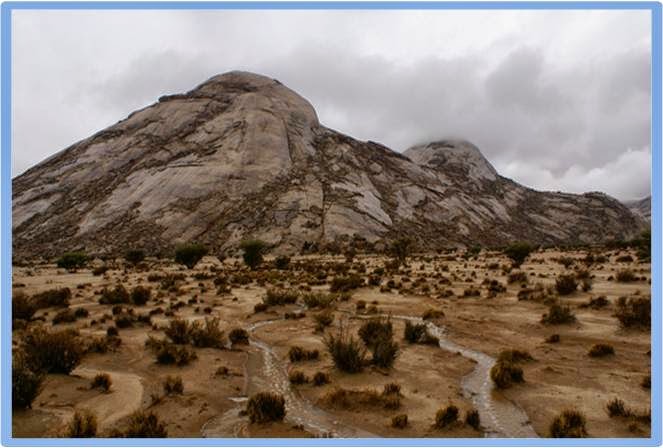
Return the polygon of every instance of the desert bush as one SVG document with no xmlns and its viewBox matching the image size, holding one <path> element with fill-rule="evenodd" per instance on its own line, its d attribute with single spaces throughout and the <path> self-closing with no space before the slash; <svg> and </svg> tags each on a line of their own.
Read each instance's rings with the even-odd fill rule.
<svg viewBox="0 0 663 448">
<path fill-rule="evenodd" d="M 70 271 L 75 271 L 79 268 L 83 267 L 87 264 L 88 258 L 84 253 L 80 252 L 67 252 L 60 257 L 56 262 L 57 266 L 60 268 L 66 269 Z"/>
<path fill-rule="evenodd" d="M 109 391 L 112 384 L 112 381 L 109 375 L 105 373 L 102 373 L 95 375 L 90 384 L 90 387 L 94 389 L 100 389 L 105 392 Z"/>
<path fill-rule="evenodd" d="M 615 261 L 621 263 L 632 263 L 634 260 L 632 256 L 630 255 L 621 255 L 623 256 L 618 256 Z"/>
<path fill-rule="evenodd" d="M 250 269 L 254 270 L 262 263 L 263 259 L 263 253 L 267 247 L 266 243 L 260 240 L 254 239 L 245 240 L 240 243 L 240 247 L 243 251 L 243 259 L 245 263 Z"/>
<path fill-rule="evenodd" d="M 101 293 L 101 297 L 99 300 L 99 304 L 125 304 L 130 303 L 130 294 L 123 285 L 118 284 L 111 290 L 107 289 L 109 288 L 104 288 Z"/>
<path fill-rule="evenodd" d="M 586 425 L 586 418 L 580 411 L 574 410 L 564 410 L 561 414 L 555 417 L 549 428 L 550 437 L 557 438 L 583 438 L 587 436 Z"/>
<path fill-rule="evenodd" d="M 317 386 L 321 386 L 329 383 L 330 379 L 328 374 L 324 372 L 319 371 L 314 374 L 312 381 L 313 385 Z"/>
<path fill-rule="evenodd" d="M 397 263 L 397 267 L 400 265 L 405 264 L 407 258 L 412 250 L 413 242 L 411 239 L 405 237 L 396 239 L 392 242 L 388 249 L 389 254 L 393 257 L 395 262 Z"/>
<path fill-rule="evenodd" d="M 19 349 L 13 350 L 12 357 L 12 409 L 21 409 L 30 408 L 32 403 L 41 390 L 41 386 L 44 378 L 42 373 L 34 370 L 27 359 L 25 352 Z"/>
<path fill-rule="evenodd" d="M 509 284 L 518 283 L 528 283 L 528 280 L 527 273 L 522 271 L 515 271 L 508 274 L 507 281 Z"/>
<path fill-rule="evenodd" d="M 178 246 L 175 250 L 174 262 L 185 265 L 187 268 L 192 269 L 208 252 L 206 247 L 200 244 L 192 243 Z"/>
<path fill-rule="evenodd" d="M 480 417 L 479 412 L 475 409 L 471 409 L 466 412 L 464 422 L 465 420 L 465 424 L 475 429 L 475 430 L 479 430 L 480 428 Z"/>
<path fill-rule="evenodd" d="M 302 300 L 306 306 L 310 309 L 319 308 L 326 308 L 328 307 L 337 300 L 338 296 L 332 293 L 316 292 L 311 292 L 309 293 L 304 293 L 302 296 Z"/>
<path fill-rule="evenodd" d="M 395 343 L 391 337 L 387 337 L 383 335 L 376 340 L 369 348 L 372 354 L 371 363 L 382 368 L 388 368 L 392 367 L 399 353 L 399 347 L 397 343 Z"/>
<path fill-rule="evenodd" d="M 290 257 L 286 256 L 280 256 L 275 258 L 274 263 L 276 269 L 282 270 L 286 270 L 289 266 L 291 260 Z"/>
<path fill-rule="evenodd" d="M 275 421 L 282 421 L 286 415 L 285 400 L 281 395 L 268 392 L 260 392 L 250 397 L 249 402 L 248 400 L 246 411 L 250 419 L 251 423 L 265 423 Z"/>
<path fill-rule="evenodd" d="M 229 339 L 232 344 L 249 344 L 249 335 L 247 331 L 241 328 L 233 328 L 229 333 Z"/>
<path fill-rule="evenodd" d="M 337 276 L 333 278 L 330 287 L 330 292 L 347 292 L 364 286 L 364 281 L 362 277 L 356 274 L 352 274 L 345 276 Z"/>
<path fill-rule="evenodd" d="M 319 357 L 319 350 L 306 350 L 299 346 L 294 346 L 289 349 L 288 356 L 291 362 L 297 362 L 311 360 L 317 360 Z"/>
<path fill-rule="evenodd" d="M 435 422 L 434 426 L 439 429 L 442 429 L 458 421 L 459 409 L 454 405 L 452 404 L 438 410 L 435 416 Z"/>
<path fill-rule="evenodd" d="M 581 305 L 580 306 L 580 307 L 585 308 L 600 309 L 605 307 L 609 305 L 609 301 L 607 300 L 605 296 L 599 296 L 595 298 L 594 297 L 590 298 L 588 302 Z"/>
<path fill-rule="evenodd" d="M 212 318 L 205 317 L 204 325 L 199 321 L 193 322 L 189 328 L 189 338 L 188 338 L 193 346 L 203 348 L 215 348 L 220 349 L 224 347 L 225 343 L 224 333 L 219 327 L 220 319 L 216 317 Z"/>
<path fill-rule="evenodd" d="M 182 379 L 180 376 L 174 376 L 168 375 L 170 376 L 166 376 L 162 383 L 163 390 L 166 395 L 174 395 L 179 394 L 179 395 L 183 394 L 184 389 Z"/>
<path fill-rule="evenodd" d="M 535 248 L 528 243 L 524 242 L 515 242 L 503 250 L 504 254 L 512 261 L 513 265 L 517 267 L 520 266 L 534 249 Z"/>
<path fill-rule="evenodd" d="M 289 380 L 291 384 L 299 385 L 304 384 L 309 382 L 309 378 L 304 374 L 304 372 L 296 370 L 293 370 L 289 375 Z"/>
<path fill-rule="evenodd" d="M 175 344 L 186 344 L 190 342 L 190 331 L 191 331 L 189 322 L 183 319 L 172 319 L 164 330 L 165 335 Z"/>
<path fill-rule="evenodd" d="M 524 382 L 523 372 L 522 369 L 513 362 L 498 360 L 493 366 L 490 371 L 490 375 L 493 382 L 497 388 L 502 389 L 508 388 L 514 383 L 519 383 Z"/>
<path fill-rule="evenodd" d="M 262 302 L 254 305 L 254 313 L 258 313 L 266 311 L 269 307 L 270 306 L 263 302 Z"/>
<path fill-rule="evenodd" d="M 22 319 L 27 321 L 31 320 L 37 310 L 37 307 L 34 301 L 25 294 L 21 292 L 17 292 L 12 295 L 12 320 Z"/>
<path fill-rule="evenodd" d="M 593 357 L 602 357 L 610 355 L 614 355 L 615 352 L 613 347 L 608 344 L 599 343 L 592 346 L 588 352 L 588 356 Z"/>
<path fill-rule="evenodd" d="M 145 305 L 150 298 L 151 294 L 151 288 L 145 287 L 139 285 L 132 289 L 130 298 L 132 303 L 138 306 Z"/>
<path fill-rule="evenodd" d="M 335 388 L 322 397 L 322 401 L 333 408 L 350 409 L 380 408 L 393 410 L 399 408 L 401 404 L 400 399 L 400 395 L 396 393 L 379 393 L 373 389 L 357 390 L 351 390 L 340 388 Z"/>
<path fill-rule="evenodd" d="M 151 349 L 155 354 L 157 363 L 166 365 L 173 364 L 180 366 L 188 364 L 197 358 L 196 354 L 185 346 L 175 344 L 169 341 L 156 339 L 150 336 L 145 344 L 147 348 Z"/>
<path fill-rule="evenodd" d="M 546 344 L 547 343 L 559 343 L 560 341 L 560 335 L 558 334 L 553 334 L 549 336 L 545 339 Z"/>
<path fill-rule="evenodd" d="M 79 339 L 79 335 L 77 331 L 71 330 L 66 330 L 50 332 L 42 327 L 34 327 L 24 334 L 21 344 L 25 352 L 27 362 L 36 371 L 41 371 L 49 373 L 58 373 L 69 374 L 80 362 L 85 351 L 83 344 Z"/>
<path fill-rule="evenodd" d="M 64 436 L 70 438 L 89 438 L 96 437 L 97 433 L 97 420 L 95 415 L 91 411 L 85 410 L 76 410 L 72 418 L 67 425 Z"/>
<path fill-rule="evenodd" d="M 570 307 L 566 306 L 563 306 L 558 303 L 554 303 L 549 306 L 548 312 L 543 315 L 541 319 L 541 323 L 552 325 L 561 324 L 565 324 L 572 323 L 576 321 L 575 315 L 571 311 Z"/>
<path fill-rule="evenodd" d="M 567 295 L 571 294 L 576 291 L 578 286 L 577 281 L 574 275 L 568 274 L 563 274 L 557 278 L 555 283 L 555 287 L 559 295 Z"/>
<path fill-rule="evenodd" d="M 263 303 L 269 306 L 275 306 L 289 304 L 294 304 L 298 299 L 300 295 L 299 292 L 291 290 L 279 289 L 269 288 L 271 289 L 267 289 L 265 297 L 263 299 Z"/>
<path fill-rule="evenodd" d="M 324 329 L 332 324 L 334 317 L 333 313 L 329 311 L 324 311 L 313 316 L 316 323 L 316 327 L 315 330 L 319 332 L 324 331 Z"/>
<path fill-rule="evenodd" d="M 125 429 L 121 431 L 116 431 L 112 436 L 131 438 L 166 438 L 168 435 L 165 424 L 161 422 L 156 414 L 151 411 L 137 410 L 128 417 L 128 421 Z"/>
<path fill-rule="evenodd" d="M 330 334 L 326 335 L 324 341 L 335 365 L 340 370 L 349 373 L 356 373 L 362 370 L 365 363 L 366 352 L 360 341 L 349 335 L 342 326 L 336 334 Z"/>
<path fill-rule="evenodd" d="M 422 319 L 426 320 L 437 319 L 445 317 L 445 313 L 441 310 L 433 309 L 432 308 L 425 311 L 422 316 Z"/>
<path fill-rule="evenodd" d="M 572 265 L 574 264 L 575 260 L 571 257 L 561 257 L 556 261 L 560 264 L 565 268 L 567 269 Z"/>
<path fill-rule="evenodd" d="M 71 290 L 68 288 L 59 288 L 45 291 L 32 296 L 32 303 L 39 308 L 56 307 L 65 307 L 69 306 L 69 300 L 71 297 Z"/>
<path fill-rule="evenodd" d="M 52 320 L 53 326 L 61 323 L 70 323 L 76 321 L 77 317 L 74 311 L 70 309 L 65 309 L 56 313 Z"/>
<path fill-rule="evenodd" d="M 615 315 L 619 321 L 622 327 L 628 328 L 634 327 L 651 328 L 651 299 L 648 297 L 632 297 L 630 298 L 620 297 L 617 302 Z"/>
<path fill-rule="evenodd" d="M 124 257 L 126 261 L 134 265 L 136 265 L 142 262 L 145 258 L 145 254 L 143 250 L 139 249 L 130 249 L 125 253 Z"/>
<path fill-rule="evenodd" d="M 615 398 L 611 400 L 606 404 L 606 410 L 608 414 L 611 418 L 614 417 L 624 417 L 632 415 L 632 411 L 626 407 L 624 402 L 620 398 Z"/>
<path fill-rule="evenodd" d="M 407 320 L 405 324 L 404 334 L 404 338 L 407 342 L 412 343 L 418 343 L 426 332 L 426 324 L 414 324 Z"/>
<path fill-rule="evenodd" d="M 515 349 L 509 350 L 504 350 L 499 353 L 497 360 L 502 361 L 513 363 L 526 362 L 531 361 L 534 359 L 529 352 Z"/>
<path fill-rule="evenodd" d="M 617 272 L 615 277 L 618 282 L 633 282 L 637 280 L 637 276 L 632 271 L 628 269 L 624 269 Z"/>
<path fill-rule="evenodd" d="M 392 416 L 391 425 L 394 429 L 395 428 L 401 429 L 407 427 L 408 423 L 408 418 L 407 414 L 400 414 L 393 417 Z"/>
<path fill-rule="evenodd" d="M 358 334 L 366 346 L 370 348 L 373 345 L 380 339 L 385 338 L 391 339 L 393 335 L 393 327 L 389 318 L 373 318 L 372 319 L 365 321 L 358 330 Z"/>
</svg>

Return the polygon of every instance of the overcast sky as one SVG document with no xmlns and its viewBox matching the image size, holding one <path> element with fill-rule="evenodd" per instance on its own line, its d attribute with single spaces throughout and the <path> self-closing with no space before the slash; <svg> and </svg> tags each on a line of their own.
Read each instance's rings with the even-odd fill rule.
<svg viewBox="0 0 663 448">
<path fill-rule="evenodd" d="M 501 174 L 536 189 L 578 192 L 601 190 L 620 199 L 641 198 L 650 193 L 650 17 L 648 11 L 136 11 L 13 11 L 13 175 L 17 175 L 44 158 L 126 117 L 132 111 L 156 101 L 163 94 L 187 91 L 215 74 L 240 69 L 272 76 L 310 100 L 324 125 L 360 139 L 378 141 L 399 152 L 416 143 L 447 137 L 463 138 L 475 143 Z"/>
</svg>

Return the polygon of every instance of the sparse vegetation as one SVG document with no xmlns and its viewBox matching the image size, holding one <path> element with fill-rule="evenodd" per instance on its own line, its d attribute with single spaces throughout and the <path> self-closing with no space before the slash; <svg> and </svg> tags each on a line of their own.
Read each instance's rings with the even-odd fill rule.
<svg viewBox="0 0 663 448">
<path fill-rule="evenodd" d="M 556 280 L 555 285 L 556 292 L 560 295 L 568 295 L 576 292 L 578 284 L 575 275 L 568 274 L 564 274 L 559 276 Z"/>
<path fill-rule="evenodd" d="M 588 434 L 586 428 L 586 417 L 579 411 L 571 409 L 564 411 L 556 417 L 554 419 L 549 428 L 550 437 L 557 438 L 582 438 L 587 437 Z"/>
<path fill-rule="evenodd" d="M 548 312 L 543 315 L 541 319 L 541 323 L 552 325 L 575 323 L 576 319 L 569 306 L 563 306 L 558 303 L 554 303 L 549 306 Z"/>
<path fill-rule="evenodd" d="M 275 421 L 282 421 L 286 414 L 284 398 L 280 395 L 268 392 L 260 392 L 250 397 L 246 410 L 251 423 L 265 423 Z"/>
<path fill-rule="evenodd" d="M 336 334 L 330 334 L 326 335 L 324 342 L 332 358 L 336 367 L 340 370 L 349 373 L 356 373 L 361 371 L 366 361 L 366 352 L 360 341 L 348 334 L 342 326 Z"/>
<path fill-rule="evenodd" d="M 459 409 L 455 405 L 451 404 L 446 407 L 442 408 L 438 410 L 435 416 L 435 422 L 434 426 L 438 429 L 443 429 L 457 422 L 459 414 Z"/>
<path fill-rule="evenodd" d="M 351 275 L 334 277 L 330 285 L 330 292 L 347 292 L 364 286 L 364 281 L 362 277 L 356 274 L 349 274 Z"/>
<path fill-rule="evenodd" d="M 64 436 L 70 438 L 91 438 L 97 436 L 97 420 L 95 415 L 89 410 L 77 410 L 72 417 L 67 426 Z"/>
</svg>

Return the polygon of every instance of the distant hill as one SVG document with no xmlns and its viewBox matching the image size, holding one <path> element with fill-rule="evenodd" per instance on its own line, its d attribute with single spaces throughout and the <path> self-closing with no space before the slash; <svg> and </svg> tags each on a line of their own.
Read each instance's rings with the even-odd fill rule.
<svg viewBox="0 0 663 448">
<path fill-rule="evenodd" d="M 522 239 L 545 244 L 591 242 L 634 236 L 647 223 L 615 199 L 601 193 L 571 194 L 534 191 L 499 175 L 476 147 L 467 141 L 443 140 L 412 147 L 402 155 L 376 143 L 359 141 L 320 124 L 312 104 L 274 79 L 245 72 L 232 72 L 213 77 L 185 94 L 170 95 L 40 163 L 13 180 L 13 248 L 15 257 L 55 256 L 66 250 L 82 249 L 90 253 L 113 254 L 136 246 L 153 253 L 170 250 L 176 243 L 195 240 L 218 252 L 233 248 L 245 237 L 263 238 L 279 252 L 299 252 L 303 246 L 318 248 L 352 239 L 380 245 L 400 236 L 410 236 L 424 249 L 473 244 L 498 245 Z"/>
<path fill-rule="evenodd" d="M 624 203 L 632 212 L 648 221 L 651 221 L 651 196 L 648 196 L 642 199 L 631 201 L 624 201 Z"/>
</svg>

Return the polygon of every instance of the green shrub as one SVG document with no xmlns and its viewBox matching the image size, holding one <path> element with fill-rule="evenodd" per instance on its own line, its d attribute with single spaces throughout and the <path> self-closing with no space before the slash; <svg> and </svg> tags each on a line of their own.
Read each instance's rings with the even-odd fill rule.
<svg viewBox="0 0 663 448">
<path fill-rule="evenodd" d="M 245 263 L 250 269 L 254 270 L 262 263 L 263 259 L 263 253 L 267 247 L 266 243 L 260 240 L 254 239 L 248 239 L 250 240 L 245 240 L 240 243 L 240 247 L 243 251 L 243 259 Z"/>
<path fill-rule="evenodd" d="M 164 379 L 162 384 L 164 393 L 167 395 L 183 394 L 184 389 L 182 379 L 180 376 L 173 376 L 169 375 Z"/>
<path fill-rule="evenodd" d="M 312 382 L 313 382 L 313 385 L 317 386 L 321 386 L 329 383 L 330 379 L 328 374 L 324 372 L 319 371 L 314 374 Z"/>
<path fill-rule="evenodd" d="M 459 410 L 456 406 L 452 404 L 444 408 L 439 409 L 436 414 L 435 419 L 435 428 L 442 429 L 458 421 Z"/>
<path fill-rule="evenodd" d="M 568 295 L 574 293 L 577 289 L 578 284 L 574 275 L 568 274 L 570 275 L 560 275 L 556 280 L 555 287 L 559 295 Z"/>
<path fill-rule="evenodd" d="M 174 261 L 184 265 L 191 270 L 207 253 L 207 249 L 203 245 L 194 243 L 192 244 L 182 245 L 176 248 L 175 253 Z"/>
<path fill-rule="evenodd" d="M 586 418 L 580 411 L 574 410 L 565 410 L 553 420 L 549 428 L 550 437 L 557 438 L 582 438 L 587 437 L 586 424 Z"/>
<path fill-rule="evenodd" d="M 70 438 L 89 438 L 96 437 L 97 433 L 97 420 L 95 415 L 91 411 L 85 410 L 76 410 L 68 424 L 64 436 Z"/>
<path fill-rule="evenodd" d="M 151 288 L 145 287 L 139 285 L 132 289 L 130 298 L 132 303 L 138 306 L 145 305 L 149 301 L 151 294 Z"/>
<path fill-rule="evenodd" d="M 112 384 L 112 381 L 109 375 L 105 373 L 102 373 L 95 375 L 91 382 L 90 387 L 94 389 L 100 389 L 105 392 L 109 391 Z"/>
<path fill-rule="evenodd" d="M 615 353 L 614 349 L 611 345 L 599 343 L 592 346 L 588 352 L 588 356 L 593 357 L 602 357 L 616 354 Z"/>
<path fill-rule="evenodd" d="M 629 298 L 621 297 L 617 300 L 617 305 L 615 315 L 619 321 L 622 327 L 627 328 L 634 327 L 651 328 L 651 299 L 648 297 L 633 297 Z"/>
<path fill-rule="evenodd" d="M 364 286 L 364 281 L 362 277 L 356 274 L 349 274 L 351 275 L 334 277 L 330 285 L 330 292 L 347 292 Z"/>
<path fill-rule="evenodd" d="M 129 416 L 126 428 L 122 431 L 117 431 L 114 435 L 119 437 L 134 438 L 164 438 L 168 437 L 167 431 L 165 425 L 161 422 L 156 414 L 151 411 L 137 410 Z"/>
<path fill-rule="evenodd" d="M 465 424 L 475 429 L 475 430 L 479 430 L 480 428 L 480 416 L 478 411 L 474 409 L 473 409 L 466 411 L 465 420 Z"/>
<path fill-rule="evenodd" d="M 39 308 L 56 307 L 65 307 L 69 306 L 69 300 L 71 297 L 71 292 L 69 288 L 59 288 L 45 291 L 34 295 L 32 299 L 33 304 Z"/>
<path fill-rule="evenodd" d="M 402 429 L 408 426 L 408 418 L 407 414 L 400 414 L 393 417 L 392 416 L 391 425 L 394 428 Z"/>
<path fill-rule="evenodd" d="M 41 390 L 41 386 L 44 378 L 40 372 L 35 372 L 30 365 L 24 352 L 20 350 L 13 350 L 12 357 L 12 409 L 21 409 L 30 408 L 32 403 Z"/>
<path fill-rule="evenodd" d="M 324 342 L 329 352 L 336 367 L 340 370 L 349 373 L 356 373 L 362 370 L 365 363 L 365 358 L 366 352 L 360 341 L 348 334 L 342 326 L 336 334 L 328 334 L 325 338 Z"/>
<path fill-rule="evenodd" d="M 111 290 L 107 289 L 109 288 L 104 288 L 101 293 L 101 298 L 99 299 L 99 303 L 102 304 L 112 305 L 117 304 L 124 304 L 131 303 L 130 294 L 122 284 L 118 284 Z"/>
<path fill-rule="evenodd" d="M 69 252 L 62 255 L 56 262 L 58 267 L 66 269 L 70 271 L 75 271 L 79 268 L 83 267 L 87 264 L 88 258 L 84 253 L 80 252 Z"/>
<path fill-rule="evenodd" d="M 143 250 L 137 249 L 130 249 L 132 250 L 128 250 L 125 254 L 125 260 L 130 263 L 134 265 L 136 265 L 142 262 L 145 258 L 145 254 Z"/>
<path fill-rule="evenodd" d="M 241 328 L 235 328 L 230 331 L 229 335 L 229 339 L 232 344 L 249 344 L 249 335 L 247 331 Z"/>
<path fill-rule="evenodd" d="M 250 397 L 249 402 L 248 400 L 246 411 L 250 419 L 251 423 L 265 423 L 275 421 L 282 421 L 286 414 L 284 398 L 280 395 L 268 392 L 260 392 Z"/>
<path fill-rule="evenodd" d="M 535 248 L 528 243 L 524 242 L 518 242 L 511 245 L 504 249 L 504 254 L 512 261 L 513 265 L 517 267 L 520 266 L 534 249 Z"/>
<path fill-rule="evenodd" d="M 12 295 L 12 320 L 22 319 L 27 321 L 31 320 L 37 310 L 37 307 L 34 300 L 30 299 L 27 295 L 21 292 L 18 292 Z"/>
<path fill-rule="evenodd" d="M 274 264 L 277 270 L 285 270 L 287 269 L 289 265 L 291 260 L 290 257 L 286 256 L 279 256 L 274 260 Z"/>
<path fill-rule="evenodd" d="M 42 327 L 34 327 L 25 333 L 21 344 L 26 354 L 26 359 L 30 366 L 36 371 L 41 371 L 49 373 L 58 373 L 69 374 L 80 362 L 85 352 L 85 348 L 79 338 L 78 332 L 73 330 L 66 330 L 50 332 Z"/>
<path fill-rule="evenodd" d="M 549 306 L 548 312 L 543 315 L 541 319 L 541 323 L 552 325 L 561 324 L 565 324 L 572 323 L 576 321 L 576 317 L 571 311 L 570 307 L 561 305 L 557 303 L 554 303 Z"/>
</svg>

